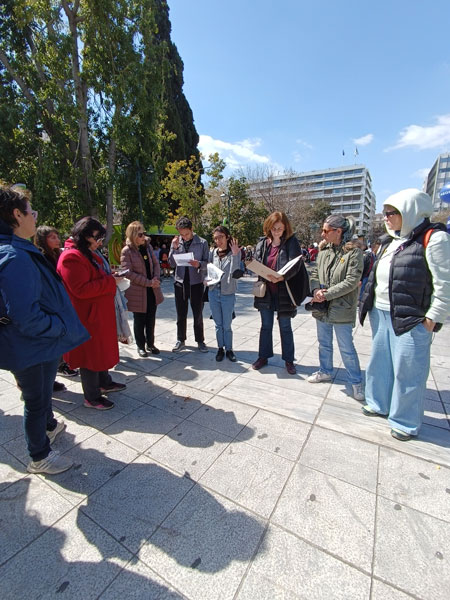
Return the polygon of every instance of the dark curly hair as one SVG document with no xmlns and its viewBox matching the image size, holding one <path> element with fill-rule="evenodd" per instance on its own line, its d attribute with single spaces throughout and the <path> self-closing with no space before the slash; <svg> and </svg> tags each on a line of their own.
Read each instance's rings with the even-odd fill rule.
<svg viewBox="0 0 450 600">
<path fill-rule="evenodd" d="M 77 249 L 97 268 L 99 268 L 96 260 L 95 260 L 89 247 L 90 243 L 87 238 L 93 237 L 94 232 L 101 236 L 106 235 L 106 230 L 99 221 L 92 217 L 88 216 L 77 221 L 72 229 L 71 236 Z"/>
</svg>

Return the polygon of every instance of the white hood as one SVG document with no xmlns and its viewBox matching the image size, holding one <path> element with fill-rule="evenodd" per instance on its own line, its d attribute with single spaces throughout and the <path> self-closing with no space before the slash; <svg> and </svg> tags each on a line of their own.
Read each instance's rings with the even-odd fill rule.
<svg viewBox="0 0 450 600">
<path fill-rule="evenodd" d="M 392 195 L 385 200 L 384 205 L 390 205 L 400 212 L 402 217 L 402 227 L 399 235 L 389 228 L 386 222 L 386 231 L 393 237 L 397 237 L 404 238 L 408 237 L 412 230 L 420 224 L 426 217 L 430 217 L 433 210 L 432 201 L 429 195 L 417 189 L 406 189 Z"/>
</svg>

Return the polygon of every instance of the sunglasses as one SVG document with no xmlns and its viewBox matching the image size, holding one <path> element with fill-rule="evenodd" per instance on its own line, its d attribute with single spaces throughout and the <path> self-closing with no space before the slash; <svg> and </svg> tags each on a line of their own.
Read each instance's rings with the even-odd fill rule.
<svg viewBox="0 0 450 600">
<path fill-rule="evenodd" d="M 322 229 L 322 233 L 326 234 L 332 231 L 336 231 L 336 228 L 330 228 L 328 229 Z"/>
<path fill-rule="evenodd" d="M 145 236 L 145 233 L 143 232 L 139 232 L 138 234 L 137 232 L 137 237 L 141 238 Z"/>
<path fill-rule="evenodd" d="M 400 212 L 396 210 L 392 210 L 394 211 L 384 211 L 383 214 L 384 217 L 390 217 L 396 215 L 400 215 Z"/>
<path fill-rule="evenodd" d="M 30 212 L 36 222 L 38 215 L 38 211 L 32 210 Z"/>
<path fill-rule="evenodd" d="M 99 242 L 104 240 L 106 236 L 103 234 L 97 234 L 92 236 L 95 241 Z"/>
</svg>

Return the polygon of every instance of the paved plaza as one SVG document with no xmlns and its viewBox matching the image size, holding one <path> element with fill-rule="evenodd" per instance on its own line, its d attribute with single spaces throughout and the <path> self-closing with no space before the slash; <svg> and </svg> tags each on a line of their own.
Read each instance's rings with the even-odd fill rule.
<svg viewBox="0 0 450 600">
<path fill-rule="evenodd" d="M 157 311 L 156 344 L 162 351 L 157 357 L 137 358 L 136 348 L 120 345 L 121 361 L 115 370 L 115 380 L 128 383 L 125 392 L 111 395 L 116 408 L 105 412 L 84 408 L 79 378 L 63 379 L 69 390 L 55 395 L 54 410 L 67 424 L 67 431 L 56 440 L 54 448 L 74 459 L 75 467 L 57 476 L 28 475 L 26 471 L 27 455 L 23 434 L 23 405 L 10 373 L 0 372 L 0 596 L 1 600 L 63 599 L 254 600 L 337 599 L 405 600 L 409 598 L 449 600 L 450 587 L 450 323 L 436 336 L 432 346 L 432 366 L 427 388 L 425 422 L 418 439 L 404 443 L 392 439 L 387 421 L 363 416 L 359 403 L 350 397 L 337 349 L 333 383 L 309 384 L 305 378 L 319 367 L 315 320 L 302 309 L 293 321 L 298 375 L 288 375 L 281 360 L 277 324 L 274 330 L 276 356 L 259 373 L 250 368 L 257 355 L 260 320 L 250 292 L 253 278 L 244 277 L 240 282 L 233 328 L 237 363 L 215 361 L 215 335 L 208 304 L 204 311 L 207 354 L 198 353 L 189 320 L 187 350 L 173 355 L 176 330 L 172 280 L 162 281 L 166 300 Z M 371 351 L 370 325 L 355 330 L 355 343 L 364 369 Z"/>
</svg>

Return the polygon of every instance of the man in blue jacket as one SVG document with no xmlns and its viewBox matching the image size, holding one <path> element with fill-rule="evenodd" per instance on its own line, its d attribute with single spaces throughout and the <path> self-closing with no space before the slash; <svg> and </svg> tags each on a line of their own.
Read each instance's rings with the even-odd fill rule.
<svg viewBox="0 0 450 600">
<path fill-rule="evenodd" d="M 31 192 L 0 185 L 0 367 L 13 373 L 21 390 L 24 403 L 24 432 L 31 460 L 27 468 L 30 473 L 57 474 L 72 467 L 72 461 L 52 450 L 50 445 L 65 426 L 63 422 L 57 422 L 52 411 L 52 389 L 61 354 L 86 341 L 90 337 L 80 322 L 58 275 L 52 270 L 43 256 L 29 240 L 35 233 L 37 213 L 31 209 Z"/>
</svg>

